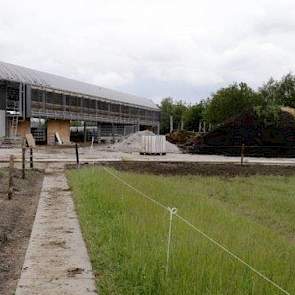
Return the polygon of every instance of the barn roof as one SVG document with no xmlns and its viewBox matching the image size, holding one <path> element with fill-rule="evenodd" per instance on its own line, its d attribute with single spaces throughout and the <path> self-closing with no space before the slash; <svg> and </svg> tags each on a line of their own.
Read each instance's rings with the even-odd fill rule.
<svg viewBox="0 0 295 295">
<path fill-rule="evenodd" d="M 91 84 L 75 80 L 52 74 L 16 65 L 3 62 L 0 61 L 0 80 L 5 80 L 19 82 L 36 86 L 41 87 L 45 87 L 53 89 L 58 90 L 75 93 L 82 95 L 88 95 L 98 99 L 102 98 L 115 101 L 153 109 L 158 110 L 158 107 L 154 104 L 152 100 L 146 98 L 140 97 L 133 95 L 124 93 L 106 88 Z"/>
</svg>

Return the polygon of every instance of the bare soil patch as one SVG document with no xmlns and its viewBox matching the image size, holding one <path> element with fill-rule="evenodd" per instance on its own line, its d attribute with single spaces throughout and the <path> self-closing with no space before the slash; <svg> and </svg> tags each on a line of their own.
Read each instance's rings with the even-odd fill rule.
<svg viewBox="0 0 295 295">
<path fill-rule="evenodd" d="M 21 171 L 17 170 L 14 171 L 14 194 L 11 200 L 8 200 L 7 194 L 8 182 L 8 169 L 0 169 L 0 294 L 3 295 L 13 294 L 15 290 L 20 274 L 29 240 L 36 211 L 43 178 L 43 174 L 39 171 L 27 171 L 26 179 L 21 179 Z"/>
<path fill-rule="evenodd" d="M 250 164 L 241 166 L 236 164 L 208 164 L 192 162 L 143 162 L 127 161 L 117 162 L 116 161 L 103 163 L 101 165 L 111 166 L 119 170 L 126 171 L 130 171 L 160 175 L 192 175 L 215 176 L 227 177 L 259 175 L 277 175 L 284 176 L 295 175 L 295 166 L 262 165 L 257 165 Z"/>
</svg>

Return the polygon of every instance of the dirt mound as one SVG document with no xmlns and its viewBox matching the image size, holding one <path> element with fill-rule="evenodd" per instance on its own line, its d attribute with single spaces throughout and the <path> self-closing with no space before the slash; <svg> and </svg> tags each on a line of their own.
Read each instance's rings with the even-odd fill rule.
<svg viewBox="0 0 295 295">
<path fill-rule="evenodd" d="M 176 130 L 178 131 L 173 131 L 173 132 L 166 135 L 166 139 L 171 143 L 179 145 L 182 145 L 189 141 L 190 139 L 195 137 L 196 135 L 196 133 L 195 132 L 182 130 Z"/>
<path fill-rule="evenodd" d="M 140 152 L 142 147 L 142 136 L 149 136 L 156 135 L 152 132 L 147 130 L 143 131 L 140 131 L 132 134 L 126 138 L 122 141 L 114 144 L 115 145 L 110 146 L 110 149 L 114 151 L 127 152 Z M 166 143 L 166 149 L 167 153 L 178 153 L 180 152 L 177 146 L 171 143 L 167 142 Z"/>
<path fill-rule="evenodd" d="M 277 122 L 261 122 L 253 110 L 235 117 L 231 118 L 215 129 L 200 137 L 196 137 L 190 144 L 188 150 L 193 153 L 210 154 L 240 155 L 241 151 L 241 145 L 244 144 L 246 146 L 245 151 L 245 155 L 254 156 L 264 156 L 268 157 L 283 156 L 295 156 L 295 147 L 295 110 L 291 108 L 282 108 L 279 114 L 279 118 Z"/>
</svg>

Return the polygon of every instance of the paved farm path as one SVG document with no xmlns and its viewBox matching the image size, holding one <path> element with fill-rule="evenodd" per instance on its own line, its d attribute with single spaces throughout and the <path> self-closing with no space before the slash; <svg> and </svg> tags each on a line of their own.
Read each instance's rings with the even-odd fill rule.
<svg viewBox="0 0 295 295">
<path fill-rule="evenodd" d="M 60 167 L 51 165 L 46 171 L 36 216 L 20 279 L 17 286 L 16 295 L 76 295 L 88 295 L 97 294 L 95 290 L 95 282 L 91 266 L 85 244 L 83 240 L 77 216 L 75 212 L 74 206 L 62 165 Z"/>
</svg>

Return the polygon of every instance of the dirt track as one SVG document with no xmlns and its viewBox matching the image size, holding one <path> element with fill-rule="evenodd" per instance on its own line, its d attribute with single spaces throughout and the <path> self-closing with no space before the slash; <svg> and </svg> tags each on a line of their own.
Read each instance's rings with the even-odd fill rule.
<svg viewBox="0 0 295 295">
<path fill-rule="evenodd" d="M 143 173 L 150 173 L 160 175 L 195 175 L 214 176 L 229 177 L 240 176 L 263 175 L 295 175 L 295 166 L 253 165 L 245 165 L 243 166 L 235 164 L 207 164 L 183 162 L 143 162 L 123 161 L 120 162 L 110 162 L 102 164 L 104 165 L 109 165 L 119 170 L 126 171 L 131 171 Z"/>
<path fill-rule="evenodd" d="M 33 172 L 28 171 L 26 180 L 21 180 L 21 171 L 15 171 L 14 176 L 15 189 L 13 199 L 9 201 L 7 197 L 8 173 L 7 169 L 1 169 L 0 172 L 0 294 L 3 295 L 13 294 L 22 268 L 26 250 L 30 236 L 38 202 L 43 177 L 42 173 L 36 171 L 32 173 Z"/>
</svg>

